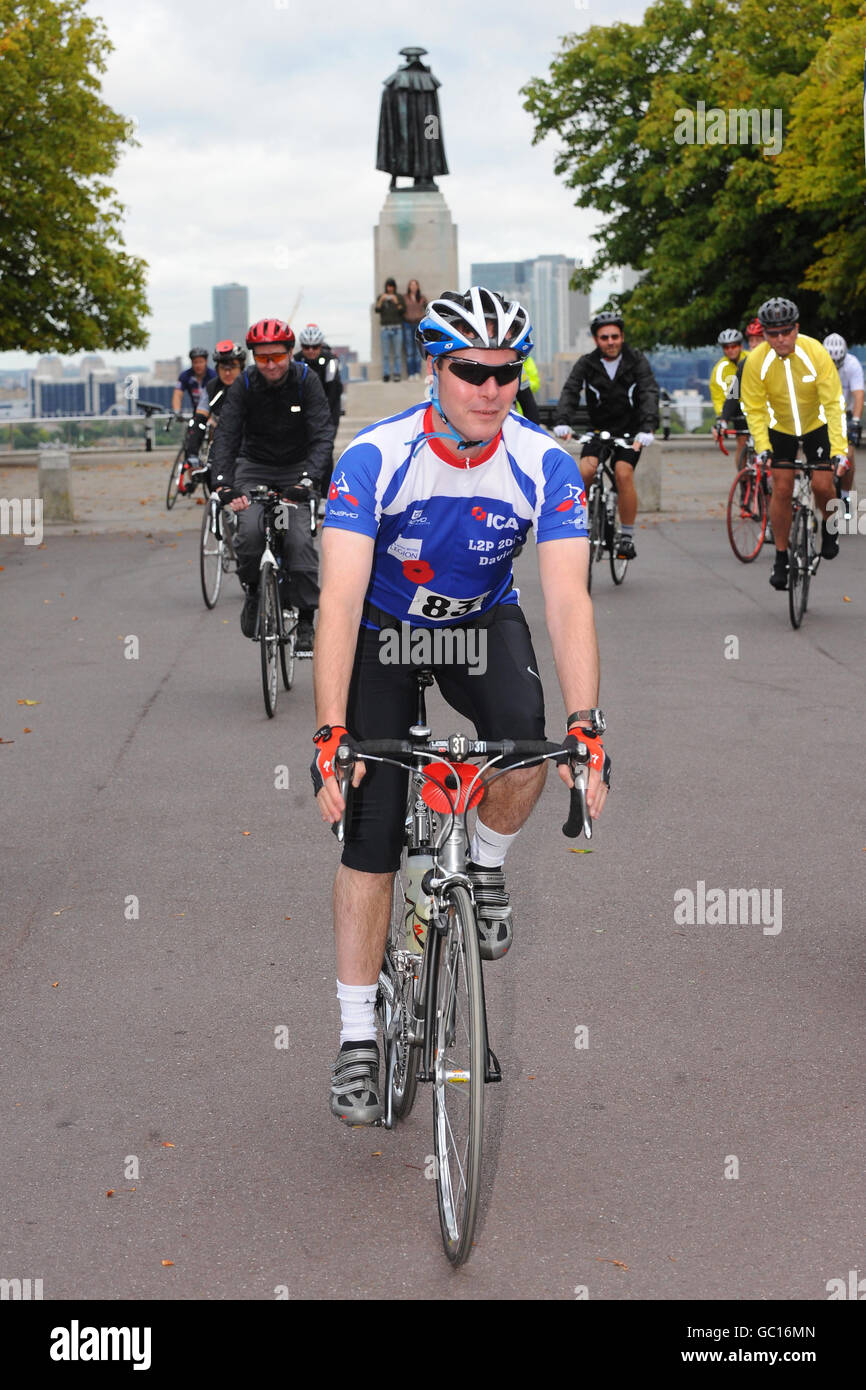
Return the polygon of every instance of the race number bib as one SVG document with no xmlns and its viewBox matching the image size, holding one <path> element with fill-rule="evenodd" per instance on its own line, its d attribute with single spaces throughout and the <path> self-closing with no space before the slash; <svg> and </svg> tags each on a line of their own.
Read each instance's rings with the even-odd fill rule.
<svg viewBox="0 0 866 1390">
<path fill-rule="evenodd" d="M 426 588 L 418 586 L 408 610 L 410 614 L 433 621 L 440 621 L 464 617 L 480 609 L 489 591 L 475 598 L 459 599 L 437 594 Z"/>
</svg>

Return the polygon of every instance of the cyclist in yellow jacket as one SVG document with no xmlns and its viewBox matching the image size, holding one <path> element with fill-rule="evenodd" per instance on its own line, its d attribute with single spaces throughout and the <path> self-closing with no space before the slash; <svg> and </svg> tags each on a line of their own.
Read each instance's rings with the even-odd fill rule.
<svg viewBox="0 0 866 1390">
<path fill-rule="evenodd" d="M 833 466 L 812 476 L 814 498 L 823 517 L 821 557 L 832 560 L 839 551 L 838 537 L 827 530 L 828 508 L 835 495 L 834 473 L 848 462 L 845 404 L 838 373 L 830 356 L 819 340 L 799 334 L 799 308 L 790 300 L 776 297 L 765 302 L 757 312 L 767 340 L 751 352 L 742 373 L 741 399 L 758 456 L 773 466 L 770 517 L 777 550 L 770 584 L 781 591 L 788 587 L 788 541 L 791 522 L 795 459 L 801 442 L 807 462 Z"/>
<path fill-rule="evenodd" d="M 717 419 L 713 432 L 717 440 L 723 427 L 722 416 L 731 381 L 737 375 L 738 369 L 748 356 L 748 352 L 743 348 L 743 335 L 738 329 L 724 329 L 719 335 L 716 344 L 722 348 L 723 355 L 713 367 L 710 378 L 710 392 Z M 738 429 L 735 459 L 735 473 L 740 470 L 747 437 L 745 421 L 741 418 L 732 426 Z"/>
</svg>

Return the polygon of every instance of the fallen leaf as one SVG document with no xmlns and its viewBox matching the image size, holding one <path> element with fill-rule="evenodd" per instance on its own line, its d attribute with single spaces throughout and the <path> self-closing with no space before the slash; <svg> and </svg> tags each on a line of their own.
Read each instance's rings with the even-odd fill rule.
<svg viewBox="0 0 866 1390">
<path fill-rule="evenodd" d="M 527 1079 L 537 1079 L 536 1075 L 534 1074 L 528 1074 Z"/>
<path fill-rule="evenodd" d="M 114 1197 L 112 1196 L 116 1194 L 114 1189 L 110 1189 L 106 1191 L 106 1197 L 109 1198 Z"/>
<path fill-rule="evenodd" d="M 372 1155 L 370 1156 L 382 1156 L 382 1151 L 373 1151 Z"/>
<path fill-rule="evenodd" d="M 4 566 L 0 566 L 0 571 L 4 570 L 5 567 Z"/>
<path fill-rule="evenodd" d="M 0 744 L 13 744 L 16 740 L 11 740 L 0 738 Z"/>
<path fill-rule="evenodd" d="M 32 731 L 29 727 L 25 727 L 22 731 L 24 733 L 31 733 Z"/>
<path fill-rule="evenodd" d="M 251 835 L 251 831 L 245 830 L 241 832 L 244 836 L 248 836 Z"/>
<path fill-rule="evenodd" d="M 175 1147 L 174 1143 L 170 1141 L 162 1141 L 162 1147 Z"/>
<path fill-rule="evenodd" d="M 572 847 L 569 851 L 573 853 L 584 854 L 591 854 L 594 850 L 587 848 L 577 848 Z"/>
<path fill-rule="evenodd" d="M 627 1270 L 630 1269 L 628 1265 L 620 1261 L 603 1257 L 596 1257 L 598 1262 L 608 1262 L 619 1268 Z"/>
<path fill-rule="evenodd" d="M 292 918 L 288 915 L 287 914 L 284 918 L 284 920 L 288 921 Z"/>
<path fill-rule="evenodd" d="M 58 987 L 60 982 L 56 981 L 52 983 L 52 988 L 56 988 Z"/>
<path fill-rule="evenodd" d="M 73 616 L 72 621 L 77 621 L 80 619 L 76 616 Z"/>
<path fill-rule="evenodd" d="M 27 698 L 22 699 L 18 699 L 17 702 L 20 705 L 32 706 L 39 705 L 40 701 Z"/>
<path fill-rule="evenodd" d="M 170 1260 L 162 1260 L 161 1263 L 163 1267 L 172 1267 L 174 1264 L 174 1262 Z"/>
<path fill-rule="evenodd" d="M 843 595 L 843 601 L 846 602 L 850 603 L 852 601 L 850 597 L 846 595 Z"/>
<path fill-rule="evenodd" d="M 61 915 L 61 913 L 67 910 L 71 910 L 71 905 L 69 905 L 61 908 L 61 909 L 53 911 L 52 915 Z"/>
</svg>

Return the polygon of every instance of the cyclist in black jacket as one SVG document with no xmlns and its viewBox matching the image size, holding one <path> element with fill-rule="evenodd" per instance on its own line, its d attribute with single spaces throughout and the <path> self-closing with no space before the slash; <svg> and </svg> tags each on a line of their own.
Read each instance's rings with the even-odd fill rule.
<svg viewBox="0 0 866 1390">
<path fill-rule="evenodd" d="M 217 375 L 208 382 L 200 397 L 185 439 L 185 467 L 178 490 L 182 493 L 194 490 L 196 483 L 204 478 L 210 484 L 210 468 L 201 466 L 199 456 L 205 441 L 209 419 L 217 420 L 229 388 L 245 366 L 247 355 L 245 346 L 224 339 L 215 346 L 214 359 Z"/>
<path fill-rule="evenodd" d="M 584 388 L 591 425 L 596 434 L 604 430 L 615 436 L 632 436 L 634 447 L 616 446 L 613 456 L 621 522 L 621 537 L 618 550 L 619 558 L 633 559 L 636 553 L 632 537 L 638 506 L 633 474 L 642 448 L 652 444 L 659 421 L 659 389 L 646 356 L 624 342 L 624 321 L 618 313 L 602 312 L 593 319 L 590 327 L 597 345 L 594 351 L 579 358 L 572 369 L 561 394 L 555 417 L 554 432 L 559 438 L 568 439 L 572 433 L 570 421 L 574 420 Z M 587 488 L 593 481 L 598 463 L 598 441 L 590 439 L 583 448 L 579 465 Z"/>
<path fill-rule="evenodd" d="M 290 361 L 295 338 L 289 325 L 277 319 L 263 319 L 252 326 L 246 337 L 246 347 L 251 348 L 256 366 L 245 370 L 229 389 L 223 408 L 211 458 L 211 470 L 218 497 L 238 514 L 238 536 L 235 544 L 239 576 L 247 592 L 241 619 L 243 635 L 254 637 L 258 602 L 259 563 L 264 549 L 264 522 L 261 506 L 252 506 L 243 488 L 262 483 L 274 488 L 301 486 L 309 489 L 311 496 L 319 485 L 333 445 L 334 428 L 324 391 L 314 371 Z M 297 650 L 312 650 L 314 614 L 319 602 L 318 558 L 309 527 L 307 507 L 291 507 L 284 539 L 285 567 L 299 611 Z"/>
<path fill-rule="evenodd" d="M 336 435 L 341 415 L 343 386 L 339 360 L 324 340 L 324 333 L 318 325 L 309 322 L 299 333 L 298 340 L 302 356 L 310 368 L 315 371 L 323 385 L 330 409 Z M 325 497 L 330 484 L 333 467 L 333 449 L 319 490 L 321 497 Z"/>
</svg>

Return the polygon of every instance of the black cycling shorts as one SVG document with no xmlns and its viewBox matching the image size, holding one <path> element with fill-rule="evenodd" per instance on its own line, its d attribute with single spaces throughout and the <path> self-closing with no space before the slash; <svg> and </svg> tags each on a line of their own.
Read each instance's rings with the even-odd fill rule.
<svg viewBox="0 0 866 1390">
<path fill-rule="evenodd" d="M 480 646 L 467 646 L 471 661 L 461 664 L 429 662 L 438 686 L 447 702 L 474 725 L 477 738 L 539 740 L 546 738 L 543 691 L 529 630 L 523 613 L 516 604 L 500 604 L 490 624 L 474 632 Z M 417 716 L 416 665 L 381 659 L 393 654 L 392 638 L 396 640 L 400 633 L 362 627 L 359 634 L 347 708 L 347 728 L 358 739 L 406 737 Z M 353 791 L 342 861 L 349 868 L 372 873 L 391 872 L 400 867 L 409 771 L 391 765 L 370 763 L 360 786 Z M 467 732 L 458 725 L 433 733 Z"/>
<path fill-rule="evenodd" d="M 829 433 L 828 426 L 825 424 L 799 437 L 794 436 L 772 429 L 768 431 L 774 462 L 783 463 L 795 463 L 799 443 L 802 442 L 806 462 L 829 464 L 831 460 Z"/>
<path fill-rule="evenodd" d="M 637 450 L 619 445 L 615 445 L 611 460 L 614 467 L 617 462 L 622 461 L 629 463 L 633 468 L 637 467 L 642 450 Z M 602 441 L 597 434 L 583 446 L 580 457 L 590 457 L 597 458 Z"/>
</svg>

